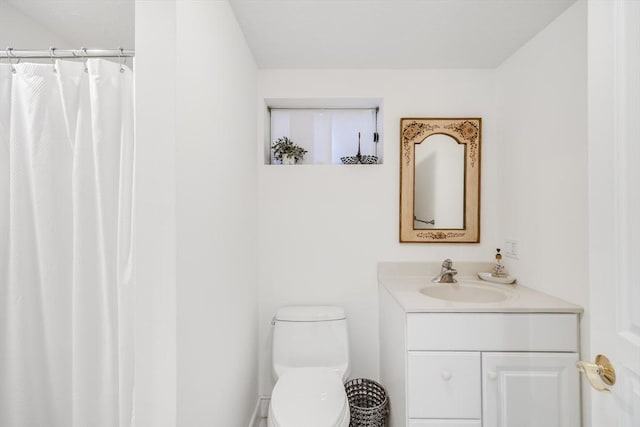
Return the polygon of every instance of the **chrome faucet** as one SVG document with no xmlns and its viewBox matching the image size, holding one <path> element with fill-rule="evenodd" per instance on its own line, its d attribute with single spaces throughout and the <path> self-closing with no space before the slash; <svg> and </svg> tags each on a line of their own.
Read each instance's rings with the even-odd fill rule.
<svg viewBox="0 0 640 427">
<path fill-rule="evenodd" d="M 445 259 L 442 264 L 441 272 L 431 280 L 436 283 L 457 283 L 457 280 L 453 277 L 457 274 L 457 270 L 452 268 L 452 259 Z"/>
</svg>

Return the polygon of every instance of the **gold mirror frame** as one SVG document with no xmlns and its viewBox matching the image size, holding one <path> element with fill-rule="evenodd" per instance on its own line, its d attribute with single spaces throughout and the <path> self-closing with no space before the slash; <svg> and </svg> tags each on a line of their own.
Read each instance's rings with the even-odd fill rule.
<svg viewBox="0 0 640 427">
<path fill-rule="evenodd" d="M 400 242 L 439 243 L 476 243 L 480 241 L 480 174 L 481 118 L 401 118 L 400 128 Z M 415 145 L 424 142 L 426 138 L 436 134 L 443 134 L 451 137 L 459 143 L 465 145 L 464 192 L 464 225 L 462 229 L 414 229 L 415 165 Z"/>
</svg>

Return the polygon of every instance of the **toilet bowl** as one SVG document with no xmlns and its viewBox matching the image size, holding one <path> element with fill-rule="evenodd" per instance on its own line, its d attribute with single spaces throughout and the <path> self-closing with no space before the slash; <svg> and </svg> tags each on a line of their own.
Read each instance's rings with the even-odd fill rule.
<svg viewBox="0 0 640 427">
<path fill-rule="evenodd" d="M 332 370 L 324 368 L 298 368 L 287 371 L 279 380 L 273 390 L 269 410 L 268 427 L 348 427 L 350 419 L 349 406 L 345 390 L 340 377 Z"/>
<path fill-rule="evenodd" d="M 350 371 L 348 337 L 345 312 L 341 307 L 323 306 L 299 306 L 280 308 L 274 319 L 272 366 L 276 383 L 272 392 L 267 423 L 268 427 L 348 427 L 350 420 L 349 405 L 344 385 Z"/>
</svg>

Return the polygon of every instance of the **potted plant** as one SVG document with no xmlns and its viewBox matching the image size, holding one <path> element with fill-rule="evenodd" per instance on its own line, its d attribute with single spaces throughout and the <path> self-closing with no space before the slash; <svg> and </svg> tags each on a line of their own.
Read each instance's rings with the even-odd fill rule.
<svg viewBox="0 0 640 427">
<path fill-rule="evenodd" d="M 286 136 L 277 139 L 271 147 L 274 154 L 274 159 L 281 161 L 282 164 L 287 165 L 295 164 L 298 160 L 302 160 L 307 152 L 308 151 L 296 144 L 287 137 Z"/>
</svg>

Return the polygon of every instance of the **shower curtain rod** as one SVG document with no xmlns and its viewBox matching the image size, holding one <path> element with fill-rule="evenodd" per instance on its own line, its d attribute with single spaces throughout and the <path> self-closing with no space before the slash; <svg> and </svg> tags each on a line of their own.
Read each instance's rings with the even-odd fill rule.
<svg viewBox="0 0 640 427">
<path fill-rule="evenodd" d="M 71 58 L 76 59 L 80 59 L 96 57 L 107 58 L 117 58 L 121 57 L 126 58 L 135 56 L 135 50 L 131 49 L 58 49 L 54 48 L 45 50 L 15 49 L 10 47 L 0 51 L 0 58 L 5 59 L 17 59 L 21 58 L 44 59 L 67 59 Z"/>
</svg>

